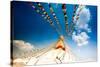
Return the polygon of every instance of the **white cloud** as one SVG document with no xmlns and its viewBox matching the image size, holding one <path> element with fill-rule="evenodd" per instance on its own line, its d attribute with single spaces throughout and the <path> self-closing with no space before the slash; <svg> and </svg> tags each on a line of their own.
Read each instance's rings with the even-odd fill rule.
<svg viewBox="0 0 100 67">
<path fill-rule="evenodd" d="M 88 43 L 88 41 L 89 37 L 87 33 L 88 33 L 92 32 L 90 27 L 89 26 L 89 22 L 91 18 L 91 16 L 89 8 L 88 8 L 85 6 L 81 5 L 81 7 L 80 5 L 76 11 L 76 14 L 74 18 L 75 28 L 76 31 L 73 32 L 72 37 L 72 38 L 77 44 L 79 46 L 87 45 Z M 76 19 L 78 15 L 79 13 L 79 18 L 77 21 Z M 77 34 L 76 35 L 76 33 L 77 33 Z"/>
<path fill-rule="evenodd" d="M 87 31 L 87 32 L 91 32 L 91 29 L 90 29 L 88 24 L 91 17 L 90 10 L 84 6 L 79 6 L 79 7 L 76 12 L 76 16 L 74 18 L 74 23 L 76 23 L 76 26 L 75 26 L 77 30 L 83 29 Z M 78 13 L 79 13 L 79 18 L 76 22 L 76 17 Z M 81 12 L 80 10 L 82 8 Z M 80 11 L 80 12 L 79 12 L 79 11 Z"/>
<path fill-rule="evenodd" d="M 89 36 L 88 36 L 86 32 L 82 32 L 79 34 L 77 36 L 75 32 L 73 32 L 72 38 L 77 44 L 79 46 L 87 45 L 88 43 Z"/>
<path fill-rule="evenodd" d="M 13 42 L 13 57 L 16 58 L 20 58 L 26 56 L 28 56 L 30 54 L 31 56 L 31 51 L 32 53 L 35 48 L 34 46 L 29 43 L 25 42 L 22 40 L 13 40 L 12 44 Z"/>
<path fill-rule="evenodd" d="M 25 50 L 23 49 L 27 50 L 30 50 L 34 48 L 34 46 L 29 43 L 25 42 L 21 40 L 13 40 L 13 45 L 14 45 L 19 48 Z"/>
</svg>

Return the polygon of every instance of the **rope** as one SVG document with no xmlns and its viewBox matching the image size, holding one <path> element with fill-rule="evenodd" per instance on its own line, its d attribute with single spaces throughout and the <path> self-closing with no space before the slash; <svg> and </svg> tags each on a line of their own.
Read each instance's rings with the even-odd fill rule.
<svg viewBox="0 0 100 67">
<path fill-rule="evenodd" d="M 58 34 L 59 36 L 60 34 L 59 30 L 55 27 L 55 26 L 53 22 L 48 14 L 43 7 L 41 3 L 40 5 L 39 1 L 37 4 L 38 6 L 45 16 L 49 21 L 50 24 L 55 30 Z"/>
<path fill-rule="evenodd" d="M 70 28 L 70 34 L 71 36 L 74 30 L 74 27 L 77 22 L 79 18 L 80 13 L 82 10 L 84 6 L 83 5 L 79 5 L 78 10 L 79 8 L 79 11 L 76 15 L 77 5 L 75 5 L 74 8 L 74 13 L 72 18 L 72 22 Z M 76 20 L 75 21 L 75 19 L 76 19 Z"/>
<path fill-rule="evenodd" d="M 59 30 L 62 31 L 60 23 L 57 17 L 56 16 L 56 15 L 51 5 L 52 4 L 48 4 L 50 9 L 50 11 L 53 16 L 55 20 L 57 25 L 58 25 Z"/>
<path fill-rule="evenodd" d="M 45 10 L 40 3 L 37 3 L 37 4 L 40 9 L 40 10 L 35 7 L 31 2 L 30 4 L 35 11 L 39 14 L 46 20 L 48 21 L 46 22 L 50 22 L 49 23 L 52 27 L 57 33 L 59 36 L 60 34 L 59 30 L 57 30 L 53 22 L 50 17 Z"/>
<path fill-rule="evenodd" d="M 65 26 L 66 30 L 67 34 L 69 30 L 68 29 L 68 17 L 66 11 L 66 4 L 62 4 L 62 10 L 64 15 L 65 21 L 66 28 Z"/>
</svg>

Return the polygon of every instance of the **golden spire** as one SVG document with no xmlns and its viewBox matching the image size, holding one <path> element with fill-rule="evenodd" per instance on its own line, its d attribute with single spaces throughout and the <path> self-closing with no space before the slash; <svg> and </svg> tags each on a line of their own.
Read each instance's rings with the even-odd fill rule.
<svg viewBox="0 0 100 67">
<path fill-rule="evenodd" d="M 56 44 L 56 49 L 62 48 L 61 49 L 65 50 L 65 46 L 63 40 L 64 42 L 64 37 L 61 35 L 57 43 Z"/>
</svg>

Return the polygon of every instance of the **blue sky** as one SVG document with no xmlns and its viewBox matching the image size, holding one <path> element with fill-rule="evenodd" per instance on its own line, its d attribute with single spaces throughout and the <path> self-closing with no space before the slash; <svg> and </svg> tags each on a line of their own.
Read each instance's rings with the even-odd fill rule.
<svg viewBox="0 0 100 67">
<path fill-rule="evenodd" d="M 47 21 L 43 19 L 43 17 L 36 12 L 35 11 L 29 4 L 28 2 L 16 2 L 16 1 L 12 3 L 12 19 L 13 29 L 12 33 L 14 37 L 14 40 L 22 40 L 30 43 L 36 46 L 43 46 L 41 47 L 45 46 L 44 47 L 53 43 L 57 41 L 59 37 L 57 33 L 50 25 Z M 94 48 L 93 51 L 94 49 L 96 53 L 97 39 L 97 7 L 95 6 L 87 6 L 85 7 L 89 8 L 91 14 L 91 18 L 89 22 L 89 25 L 92 31 L 93 32 L 87 34 L 90 36 L 89 42 L 89 45 L 87 47 L 85 46 L 87 48 L 82 47 L 80 48 L 79 49 L 88 50 L 88 48 L 92 48 L 90 47 Z M 66 35 L 65 30 L 64 17 L 61 6 L 63 5 L 61 4 L 53 4 L 55 3 L 51 4 L 61 25 L 63 31 L 61 31 L 61 33 Z M 66 11 L 67 10 L 68 19 L 69 25 L 72 20 L 73 10 L 73 5 L 67 4 L 66 7 L 67 7 Z M 67 37 L 67 39 L 65 39 L 69 45 L 74 51 L 75 48 L 75 50 L 79 48 L 77 47 L 77 46 L 75 42 L 73 41 L 71 37 Z M 53 21 L 55 24 L 55 20 L 54 20 L 52 15 L 51 14 L 47 3 L 41 3 Z M 35 4 L 34 2 L 33 4 Z M 57 29 L 57 26 L 56 27 Z"/>
</svg>

